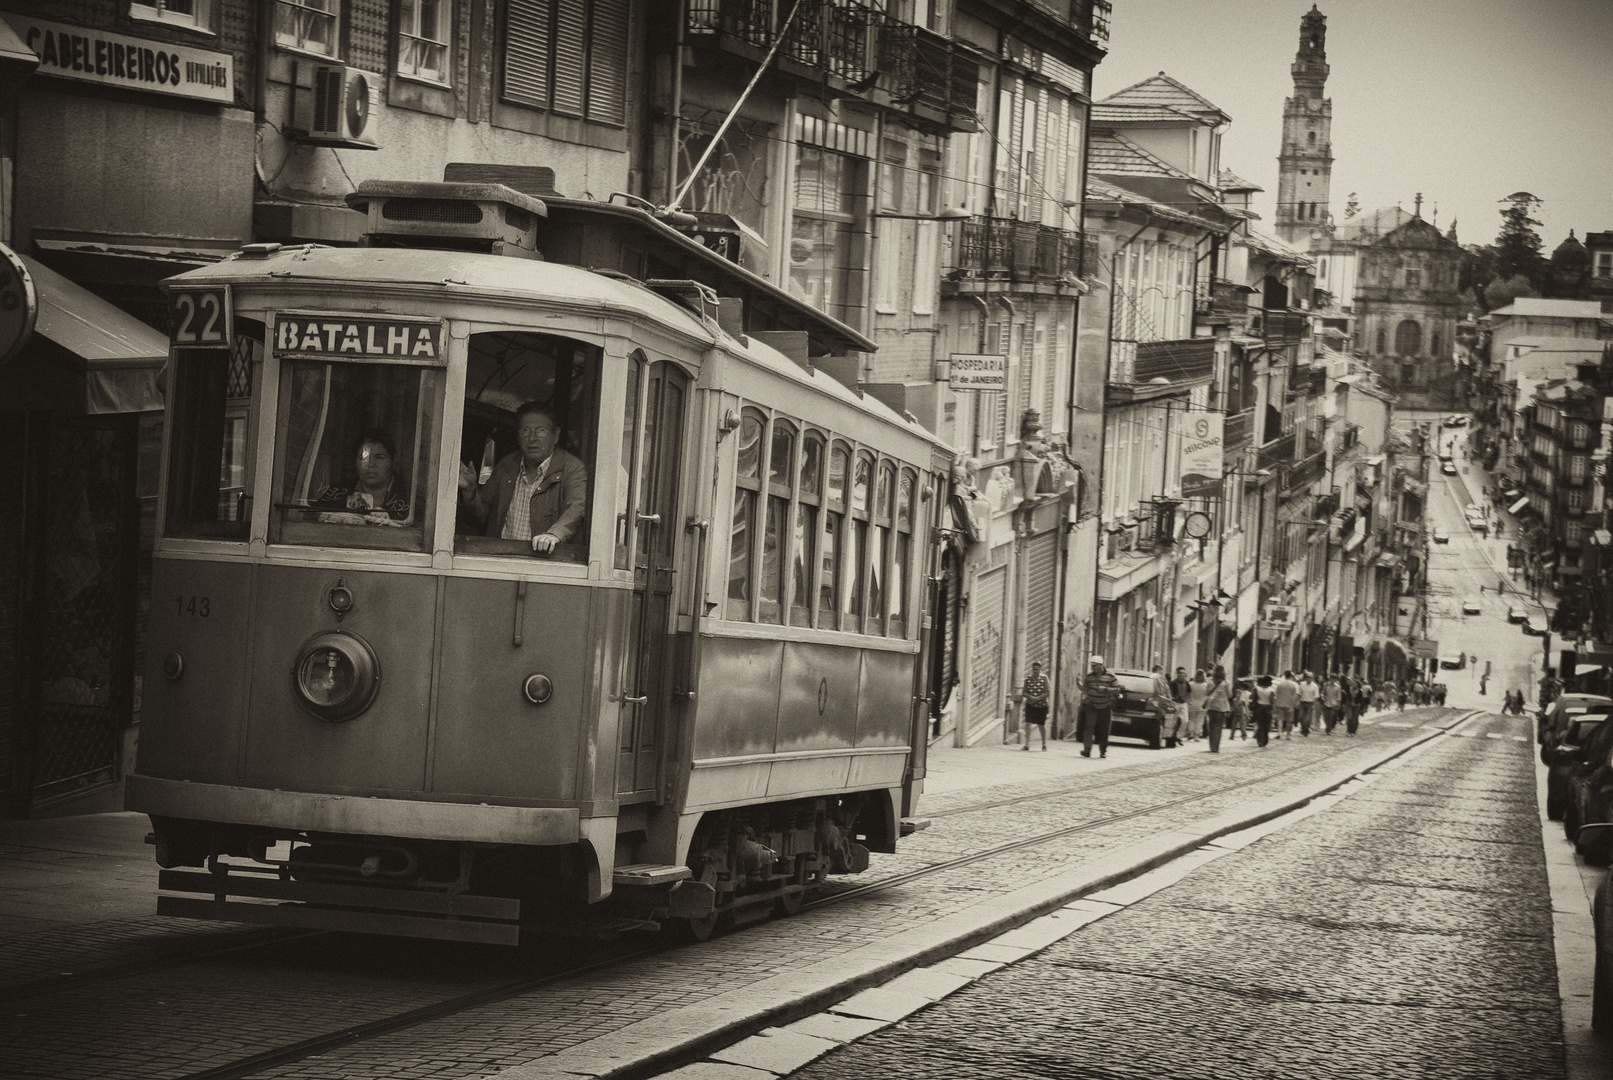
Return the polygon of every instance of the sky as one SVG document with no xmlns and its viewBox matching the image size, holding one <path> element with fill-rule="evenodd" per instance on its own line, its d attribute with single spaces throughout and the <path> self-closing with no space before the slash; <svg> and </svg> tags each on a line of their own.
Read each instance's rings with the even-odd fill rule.
<svg viewBox="0 0 1613 1080">
<path fill-rule="evenodd" d="M 1356 192 L 1362 211 L 1399 204 L 1409 211 L 1422 191 L 1424 216 L 1446 229 L 1455 217 L 1462 243 L 1493 243 L 1500 228 L 1500 199 L 1522 189 L 1543 200 L 1535 213 L 1547 255 L 1569 234 L 1613 229 L 1613 0 L 1316 0 L 1326 17 L 1327 95 L 1333 102 L 1331 210 L 1341 220 L 1348 193 Z M 1266 190 L 1255 198 L 1263 229 L 1272 231 L 1283 101 L 1292 94 L 1291 66 L 1298 46 L 1300 22 L 1313 0 L 1113 0 L 1109 53 L 1093 73 L 1095 100 L 1163 71 L 1233 117 L 1222 143 L 1221 165 Z"/>
</svg>

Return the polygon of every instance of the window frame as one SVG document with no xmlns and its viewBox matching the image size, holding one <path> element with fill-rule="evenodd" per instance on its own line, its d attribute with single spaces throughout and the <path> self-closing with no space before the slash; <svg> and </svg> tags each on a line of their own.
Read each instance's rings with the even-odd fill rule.
<svg viewBox="0 0 1613 1080">
<path fill-rule="evenodd" d="M 344 0 L 330 0 L 334 7 L 329 11 L 309 6 L 307 0 L 274 0 L 270 31 L 275 49 L 309 56 L 324 60 L 340 61 L 344 53 L 343 44 Z M 326 51 L 308 45 L 305 38 L 299 35 L 295 40 L 285 40 L 278 29 L 278 15 L 283 10 L 299 12 L 312 19 L 327 19 L 331 28 L 331 49 Z"/>
<path fill-rule="evenodd" d="M 758 515 L 762 524 L 756 538 L 757 585 L 754 622 L 765 625 L 786 625 L 790 605 L 791 565 L 788 557 L 792 534 L 791 515 L 794 488 L 799 479 L 795 475 L 801 436 L 799 423 L 774 412 L 766 424 L 764 452 L 761 464 L 761 483 Z M 775 539 L 778 563 L 774 575 L 767 574 L 767 540 L 776 500 L 782 500 L 778 534 Z M 784 483 L 776 483 L 774 479 L 775 466 L 774 455 L 779 434 L 787 435 L 790 441 Z M 777 596 L 770 601 L 764 594 L 770 580 L 777 590 Z M 777 608 L 774 612 L 767 609 L 770 604 Z"/>
<path fill-rule="evenodd" d="M 437 89 L 453 87 L 457 4 L 448 0 L 436 0 L 439 21 L 447 24 L 440 29 L 444 36 L 441 40 L 429 39 L 417 32 L 425 0 L 395 0 L 390 62 L 393 75 L 397 78 Z M 413 72 L 404 69 L 404 46 L 406 41 L 423 42 L 440 49 L 443 57 L 441 78 L 425 74 L 417 67 Z M 412 15 L 414 29 L 406 29 L 404 21 Z"/>
<path fill-rule="evenodd" d="M 769 433 L 769 418 L 765 411 L 755 406 L 746 406 L 740 413 L 740 426 L 734 430 L 736 435 L 728 538 L 729 568 L 725 593 L 724 614 L 729 621 L 756 623 L 760 587 L 758 556 L 759 552 L 757 509 L 765 500 L 767 438 Z M 740 520 L 740 491 L 750 492 L 747 532 L 745 537 L 746 575 L 746 595 L 738 598 L 733 595 L 734 578 L 733 569 L 735 530 Z M 755 420 L 759 426 L 756 475 L 753 479 L 741 472 L 742 444 L 745 420 Z"/>
<path fill-rule="evenodd" d="M 173 14 L 168 9 L 169 0 L 130 0 L 128 7 L 129 18 L 141 22 L 153 23 L 215 37 L 218 33 L 219 15 L 218 0 L 192 0 L 195 9 L 189 14 Z"/>
<path fill-rule="evenodd" d="M 546 0 L 502 0 L 497 13 L 505 34 L 494 61 L 497 83 L 493 97 L 498 120 L 527 131 L 531 124 L 521 123 L 511 109 L 556 121 L 609 129 L 620 134 L 624 147 L 628 126 L 632 119 L 629 97 L 632 58 L 629 46 L 633 21 L 633 5 L 627 0 L 561 0 L 580 5 L 581 25 L 577 47 L 582 62 L 574 92 L 581 103 L 577 111 L 557 103 L 557 90 L 561 88 L 561 74 L 557 69 L 557 43 L 568 28 L 558 21 L 569 12 Z M 541 70 L 525 69 L 519 76 L 543 84 L 541 94 L 526 94 L 518 87 L 510 87 L 511 49 L 519 43 L 510 29 L 512 24 L 529 23 L 529 33 L 521 39 L 530 46 L 541 46 Z M 617 83 L 618 97 L 608 105 L 596 103 L 596 59 L 605 78 Z M 621 37 L 620 72 L 605 70 L 607 58 L 596 43 L 602 38 L 613 40 Z M 600 28 L 600 9 L 604 8 L 611 24 Z"/>
</svg>

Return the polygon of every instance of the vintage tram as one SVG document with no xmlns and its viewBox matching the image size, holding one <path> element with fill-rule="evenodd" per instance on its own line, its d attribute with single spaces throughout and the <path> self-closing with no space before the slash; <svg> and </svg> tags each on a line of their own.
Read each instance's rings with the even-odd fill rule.
<svg viewBox="0 0 1613 1080">
<path fill-rule="evenodd" d="M 924 773 L 927 576 L 950 453 L 915 421 L 854 387 L 852 353 L 874 345 L 645 209 L 478 181 L 364 184 L 348 200 L 369 224 L 361 247 L 259 245 L 165 282 L 174 322 L 141 736 L 126 805 L 152 817 L 162 914 L 510 944 L 534 928 L 678 926 L 701 938 L 717 925 L 791 912 L 831 873 L 857 873 L 908 829 Z"/>
</svg>

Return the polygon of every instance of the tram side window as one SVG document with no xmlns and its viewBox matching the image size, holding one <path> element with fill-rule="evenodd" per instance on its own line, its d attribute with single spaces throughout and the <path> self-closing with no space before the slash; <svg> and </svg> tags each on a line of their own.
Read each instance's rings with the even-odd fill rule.
<svg viewBox="0 0 1613 1080">
<path fill-rule="evenodd" d="M 914 497 L 917 479 L 914 473 L 903 469 L 900 475 L 897 498 L 895 543 L 889 593 L 889 635 L 895 637 L 905 637 L 907 633 L 908 603 L 912 557 Z"/>
<path fill-rule="evenodd" d="M 292 359 L 283 366 L 276 444 L 276 512 L 271 518 L 270 542 L 410 551 L 423 551 L 429 538 L 441 369 L 417 366 Z"/>
<path fill-rule="evenodd" d="M 783 623 L 785 592 L 788 587 L 785 562 L 788 539 L 789 506 L 793 487 L 796 434 L 794 427 L 784 419 L 774 419 L 769 452 L 765 528 L 763 534 L 759 621 L 774 624 Z"/>
<path fill-rule="evenodd" d="M 824 442 L 820 436 L 808 435 L 802 444 L 798 497 L 795 517 L 791 598 L 789 622 L 796 626 L 811 626 L 813 583 L 819 527 L 819 505 L 821 501 Z"/>
<path fill-rule="evenodd" d="M 560 336 L 524 331 L 473 334 L 469 341 L 464 422 L 460 436 L 456 551 L 583 563 L 588 559 L 589 529 L 599 406 L 599 377 L 603 356 L 600 348 Z"/>
<path fill-rule="evenodd" d="M 759 414 L 747 409 L 742 417 L 738 438 L 733 519 L 730 538 L 729 577 L 726 610 L 729 619 L 749 621 L 755 574 L 753 546 L 761 481 L 761 457 L 764 420 Z"/>
<path fill-rule="evenodd" d="M 818 627 L 824 629 L 836 629 L 841 591 L 841 570 L 845 556 L 845 521 L 847 477 L 850 459 L 848 450 L 837 443 L 830 452 L 827 491 L 823 519 L 823 535 L 821 545 L 821 565 L 819 575 L 819 600 Z"/>
<path fill-rule="evenodd" d="M 261 381 L 263 326 L 242 319 L 237 326 L 242 332 L 231 349 L 176 349 L 170 371 L 171 383 L 167 410 L 171 425 L 165 536 L 245 541 L 250 523 L 254 391 Z"/>
</svg>

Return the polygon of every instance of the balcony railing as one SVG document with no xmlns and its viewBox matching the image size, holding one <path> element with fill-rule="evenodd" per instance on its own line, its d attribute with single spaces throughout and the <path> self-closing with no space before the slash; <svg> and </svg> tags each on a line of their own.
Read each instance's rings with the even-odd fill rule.
<svg viewBox="0 0 1613 1080">
<path fill-rule="evenodd" d="M 1257 454 L 1257 469 L 1273 468 L 1291 463 L 1294 458 L 1296 439 L 1294 432 L 1290 432 L 1260 447 Z"/>
<path fill-rule="evenodd" d="M 1254 419 L 1254 410 L 1247 409 L 1240 412 L 1229 414 L 1225 417 L 1223 439 L 1224 453 L 1230 457 L 1234 451 L 1241 452 L 1249 443 L 1253 435 Z"/>
<path fill-rule="evenodd" d="M 1269 309 L 1264 312 L 1263 327 L 1263 336 L 1268 344 L 1283 343 L 1297 343 L 1309 335 L 1309 318 L 1305 313 L 1283 310 Z"/>
<path fill-rule="evenodd" d="M 1080 276 L 1084 268 L 1085 243 L 1083 233 L 1014 219 L 977 216 L 960 222 L 955 271 L 957 278 L 1001 278 L 1023 282 L 1055 282 Z"/>
<path fill-rule="evenodd" d="M 903 111 L 920 124 L 951 131 L 977 131 L 973 109 L 977 94 L 979 64 L 938 34 L 891 17 L 878 8 L 851 0 L 802 0 L 785 33 L 779 67 L 787 71 L 790 64 L 833 76 L 842 82 L 830 88 L 843 95 L 861 95 L 881 105 Z M 758 60 L 773 43 L 793 5 L 766 0 L 689 0 L 686 29 L 694 43 L 713 41 L 720 47 Z"/>
</svg>

